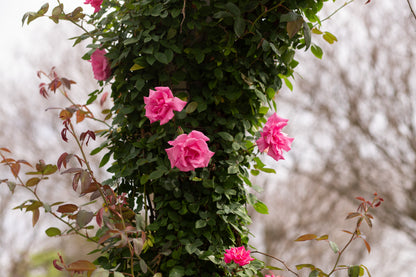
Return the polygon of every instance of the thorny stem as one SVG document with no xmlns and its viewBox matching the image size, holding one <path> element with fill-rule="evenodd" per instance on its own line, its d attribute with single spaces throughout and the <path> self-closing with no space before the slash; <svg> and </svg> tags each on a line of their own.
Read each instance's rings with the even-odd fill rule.
<svg viewBox="0 0 416 277">
<path fill-rule="evenodd" d="M 254 251 L 250 253 L 256 253 L 269 257 L 278 261 L 282 264 L 283 264 L 286 269 L 290 272 L 296 276 L 299 276 L 298 273 L 297 273 L 290 268 L 284 261 L 276 257 L 269 254 L 258 251 Z"/>
</svg>

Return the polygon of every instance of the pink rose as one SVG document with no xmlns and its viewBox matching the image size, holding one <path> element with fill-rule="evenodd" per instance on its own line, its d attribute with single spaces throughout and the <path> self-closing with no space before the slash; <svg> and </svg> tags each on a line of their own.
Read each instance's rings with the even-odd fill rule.
<svg viewBox="0 0 416 277">
<path fill-rule="evenodd" d="M 99 12 L 101 8 L 101 3 L 102 5 L 103 0 L 86 0 L 84 4 L 89 4 L 95 9 L 94 12 L 95 13 Z"/>
<path fill-rule="evenodd" d="M 237 247 L 225 250 L 226 252 L 224 255 L 224 261 L 227 263 L 231 263 L 229 262 L 233 261 L 241 266 L 243 266 L 250 263 L 250 261 L 254 260 L 254 258 L 250 257 L 250 252 L 249 250 L 247 251 L 244 246 L 240 246 L 242 247 Z"/>
<path fill-rule="evenodd" d="M 267 152 L 267 154 L 276 160 L 283 159 L 283 150 L 289 152 L 291 144 L 294 139 L 289 137 L 285 133 L 281 132 L 282 128 L 287 125 L 288 119 L 280 118 L 275 112 L 268 120 L 263 129 L 261 133 L 261 137 L 256 141 L 258 147 L 261 152 Z"/>
<path fill-rule="evenodd" d="M 173 141 L 167 142 L 174 147 L 165 150 L 171 163 L 172 168 L 176 166 L 179 170 L 184 171 L 190 171 L 196 168 L 207 167 L 211 157 L 214 155 L 214 152 L 210 151 L 206 142 L 210 140 L 202 133 L 198 131 L 193 131 L 187 135 L 185 134 L 180 135 Z"/>
<path fill-rule="evenodd" d="M 145 116 L 149 118 L 150 123 L 160 120 L 160 125 L 167 123 L 174 115 L 173 111 L 181 111 L 185 106 L 187 102 L 180 99 L 176 97 L 174 97 L 169 87 L 156 87 L 155 90 L 149 90 L 149 97 L 144 97 L 145 108 L 146 110 Z"/>
<path fill-rule="evenodd" d="M 94 78 L 97 80 L 102 81 L 107 80 L 111 75 L 111 71 L 109 62 L 106 56 L 105 57 L 106 51 L 104 50 L 96 49 L 91 56 L 91 60 L 92 68 L 94 74 Z"/>
</svg>

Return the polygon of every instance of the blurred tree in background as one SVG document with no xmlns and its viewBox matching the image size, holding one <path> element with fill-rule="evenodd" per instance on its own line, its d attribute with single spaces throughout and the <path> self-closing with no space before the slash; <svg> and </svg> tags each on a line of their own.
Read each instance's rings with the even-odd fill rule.
<svg viewBox="0 0 416 277">
<path fill-rule="evenodd" d="M 279 108 L 284 109 L 295 122 L 296 129 L 289 130 L 296 138 L 290 168 L 276 179 L 269 177 L 265 180 L 268 205 L 278 207 L 274 220 L 265 222 L 263 242 L 271 253 L 304 262 L 321 263 L 332 257 L 329 252 L 311 245 L 316 252 L 313 260 L 302 260 L 302 252 L 292 252 L 297 243 L 286 243 L 295 237 L 293 230 L 327 230 L 343 219 L 336 219 L 343 207 L 351 205 L 350 200 L 359 195 L 378 192 L 384 196 L 386 206 L 378 211 L 377 217 L 383 226 L 383 232 L 372 234 L 380 244 L 389 247 L 389 252 L 372 253 L 375 267 L 370 269 L 374 276 L 389 276 L 397 272 L 397 268 L 415 259 L 416 241 L 416 206 L 415 202 L 416 190 L 416 74 L 415 66 L 416 52 L 413 42 L 416 38 L 416 23 L 405 1 L 398 2 L 374 2 L 370 13 L 358 5 L 344 11 L 334 24 L 329 24 L 340 43 L 326 47 L 325 42 L 320 44 L 324 49 L 323 61 L 310 59 L 310 55 L 300 61 L 299 75 L 295 76 L 294 92 L 284 91 L 279 94 Z M 399 276 L 414 276 L 410 273 L 403 273 Z M 354 257 L 361 261 L 366 255 L 362 256 Z"/>
</svg>

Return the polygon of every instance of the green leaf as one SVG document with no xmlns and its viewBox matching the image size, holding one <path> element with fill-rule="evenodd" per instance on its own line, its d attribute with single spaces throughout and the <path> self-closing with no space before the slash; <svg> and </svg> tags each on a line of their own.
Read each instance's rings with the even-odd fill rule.
<svg viewBox="0 0 416 277">
<path fill-rule="evenodd" d="M 233 136 L 227 132 L 218 132 L 217 135 L 218 135 L 223 139 L 227 141 L 231 141 L 230 142 L 234 140 Z"/>
<path fill-rule="evenodd" d="M 338 41 L 336 37 L 336 36 L 329 32 L 325 32 L 323 35 L 323 39 L 327 41 L 329 44 L 333 44 L 336 41 Z"/>
<path fill-rule="evenodd" d="M 101 268 L 97 268 L 96 271 L 95 269 L 91 275 L 91 277 L 107 277 L 111 274 L 110 273 L 108 270 Z"/>
<path fill-rule="evenodd" d="M 161 63 L 166 64 L 168 64 L 169 63 L 168 58 L 166 54 L 161 52 L 158 52 L 154 54 L 154 57 L 157 58 L 155 59 Z"/>
<path fill-rule="evenodd" d="M 273 99 L 276 93 L 276 91 L 272 88 L 270 87 L 266 89 L 266 92 L 267 98 L 271 100 L 272 99 Z"/>
<path fill-rule="evenodd" d="M 26 186 L 28 187 L 35 186 L 39 183 L 41 179 L 36 177 L 30 179 L 26 182 Z"/>
<path fill-rule="evenodd" d="M 363 270 L 361 267 L 356 265 L 357 266 L 350 266 L 348 269 L 348 276 L 351 277 L 358 277 L 363 275 L 360 275 L 360 271 Z"/>
<path fill-rule="evenodd" d="M 82 210 L 80 210 L 77 215 L 76 220 L 77 225 L 81 228 L 85 227 L 92 219 L 94 215 L 94 213 L 88 211 Z"/>
<path fill-rule="evenodd" d="M 256 202 L 253 206 L 255 210 L 259 213 L 264 214 L 268 214 L 268 208 L 265 204 L 260 201 Z"/>
<path fill-rule="evenodd" d="M 309 275 L 309 277 L 318 277 L 320 272 L 317 270 L 312 270 Z"/>
<path fill-rule="evenodd" d="M 109 152 L 105 154 L 102 159 L 99 165 L 99 167 L 103 167 L 109 160 L 111 155 L 111 152 Z"/>
<path fill-rule="evenodd" d="M 197 109 L 198 105 L 198 102 L 192 101 L 194 102 L 192 102 L 188 104 L 187 105 L 185 109 L 186 113 L 189 114 L 193 112 Z"/>
<path fill-rule="evenodd" d="M 303 22 L 303 31 L 305 43 L 305 50 L 306 52 L 309 47 L 310 47 L 311 43 L 311 31 L 309 25 L 305 22 Z"/>
<path fill-rule="evenodd" d="M 158 179 L 159 178 L 163 176 L 166 171 L 165 169 L 158 168 L 158 169 L 154 171 L 151 173 L 150 174 L 148 178 L 152 180 Z"/>
<path fill-rule="evenodd" d="M 130 71 L 134 71 L 144 69 L 142 68 L 146 68 L 145 67 L 138 64 L 134 64 L 130 69 Z"/>
<path fill-rule="evenodd" d="M 175 266 L 169 273 L 169 277 L 180 277 L 184 276 L 185 272 L 185 269 L 181 266 Z"/>
<path fill-rule="evenodd" d="M 55 227 L 51 227 L 49 228 L 44 232 L 48 235 L 46 236 L 52 237 L 61 235 L 61 231 L 57 228 Z"/>
<path fill-rule="evenodd" d="M 207 225 L 207 221 L 204 219 L 199 219 L 201 220 L 197 220 L 195 223 L 195 228 L 197 229 L 205 227 Z"/>
<path fill-rule="evenodd" d="M 226 6 L 227 10 L 235 17 L 240 17 L 241 13 L 241 12 L 238 6 L 237 7 L 234 3 L 230 2 L 227 2 L 225 6 Z"/>
<path fill-rule="evenodd" d="M 243 18 L 239 17 L 237 17 L 234 22 L 234 31 L 237 36 L 238 37 L 244 36 L 243 35 L 245 31 L 245 22 Z"/>
<path fill-rule="evenodd" d="M 298 14 L 293 12 L 288 12 L 290 13 L 282 14 L 280 17 L 280 22 L 286 22 L 295 21 L 301 18 L 301 15 Z"/>
<path fill-rule="evenodd" d="M 335 242 L 331 241 L 329 241 L 329 244 L 333 252 L 336 254 L 339 252 L 339 248 Z"/>
<path fill-rule="evenodd" d="M 318 46 L 316 45 L 312 45 L 311 47 L 311 51 L 315 57 L 320 58 L 318 59 L 322 59 L 323 53 L 322 49 Z"/>
<path fill-rule="evenodd" d="M 125 275 L 121 274 L 123 273 L 117 272 L 112 273 L 114 274 L 114 277 L 125 277 Z M 155 275 L 156 277 L 156 274 Z"/>
</svg>

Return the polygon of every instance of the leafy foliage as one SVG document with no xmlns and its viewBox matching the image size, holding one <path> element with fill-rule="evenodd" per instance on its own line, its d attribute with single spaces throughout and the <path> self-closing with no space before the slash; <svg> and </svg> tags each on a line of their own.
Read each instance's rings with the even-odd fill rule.
<svg viewBox="0 0 416 277">
<path fill-rule="evenodd" d="M 102 255 L 93 263 L 82 260 L 67 264 L 60 255 L 54 262 L 55 268 L 72 273 L 85 272 L 90 276 L 123 276 L 122 272 L 133 276 L 138 273 L 142 276 L 255 276 L 265 265 L 257 260 L 238 268 L 225 267 L 223 256 L 226 249 L 248 245 L 248 225 L 252 222 L 247 213 L 247 205 L 252 205 L 258 213 L 268 214 L 268 208 L 252 194 L 247 193 L 247 186 L 252 186 L 248 174 L 275 173 L 274 169 L 266 168 L 258 157 L 254 145 L 259 130 L 266 121 L 268 110 L 276 109 L 275 96 L 282 85 L 282 79 L 288 87 L 292 87 L 289 79 L 298 63 L 294 58 L 297 49 L 310 49 L 317 58 L 322 58 L 322 50 L 312 43 L 312 33 L 319 34 L 330 44 L 338 40 L 330 32 L 322 32 L 314 27 L 321 22 L 317 14 L 327 0 L 236 1 L 136 0 L 104 0 L 101 7 L 87 21 L 95 28 L 88 32 L 81 23 L 85 17 L 80 7 L 66 14 L 60 1 L 48 17 L 56 23 L 64 19 L 77 25 L 86 32 L 74 39 L 76 44 L 88 38 L 94 39 L 83 59 L 89 59 L 97 49 L 105 49 L 101 58 L 111 62 L 113 108 L 103 111 L 106 120 L 96 119 L 88 108 L 103 90 L 98 90 L 91 93 L 85 106 L 72 103 L 66 92 L 74 81 L 59 77 L 53 69 L 49 75 L 42 72 L 52 82 L 40 84 L 40 94 L 46 98 L 60 89 L 71 102 L 71 106 L 61 110 L 59 115 L 63 122 L 61 137 L 65 141 L 72 137 L 80 147 L 81 155 L 64 153 L 59 158 L 56 166 L 40 162 L 30 175 L 40 175 L 24 182 L 19 177 L 20 165 L 28 162 L 2 158 L 21 184 L 35 195 L 37 199 L 25 201 L 19 208 L 33 213 L 33 225 L 38 221 L 40 206 L 68 225 L 68 233 L 74 232 L 100 244 Z M 175 136 L 195 130 L 203 132 L 209 139 L 209 149 L 215 153 L 208 166 L 185 173 L 171 166 L 165 151 Z M 99 211 L 92 212 L 71 203 L 57 202 L 49 206 L 41 201 L 36 194 L 38 184 L 59 169 L 72 176 L 72 188 L 83 196 L 89 194 L 92 201 L 100 197 L 105 202 Z M 113 118 L 109 129 L 101 133 L 108 140 L 90 153 L 95 154 L 104 149 L 108 150 L 99 164 L 103 166 L 114 158 L 108 170 L 114 177 L 102 184 L 96 180 L 87 160 L 84 149 L 90 139 L 95 140 L 97 133 L 87 129 L 78 136 L 73 123 L 74 117 L 77 124 L 88 118 L 102 122 Z M 150 123 L 145 115 L 144 100 L 150 89 L 161 86 L 170 87 L 174 95 L 189 104 L 166 124 Z M 45 4 L 38 12 L 25 13 L 22 23 L 28 23 L 47 14 L 50 5 Z M 81 232 L 90 228 L 94 216 L 100 228 L 92 239 Z M 312 265 L 297 265 L 297 269 L 311 268 L 311 276 L 321 276 L 323 271 Z M 328 240 L 327 236 L 306 234 L 296 240 Z M 45 231 L 48 236 L 58 236 L 65 233 L 52 226 Z M 80 167 L 66 167 L 73 157 Z M 334 243 L 329 241 L 331 250 L 342 253 Z M 357 276 L 357 268 L 349 267 L 350 276 Z M 371 224 L 371 217 L 366 214 L 361 219 Z M 362 215 L 351 214 L 350 218 Z M 363 267 L 358 267 L 359 275 Z"/>
</svg>

